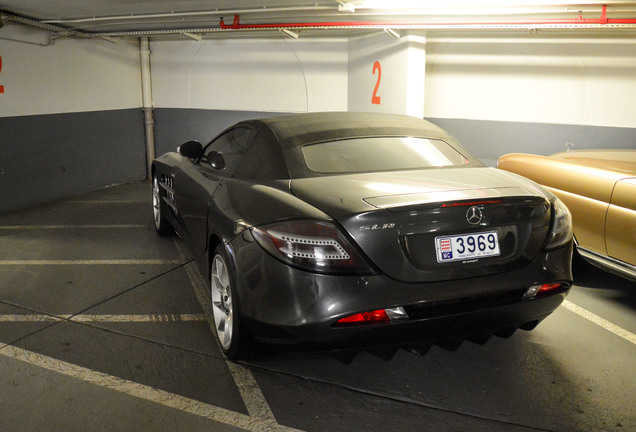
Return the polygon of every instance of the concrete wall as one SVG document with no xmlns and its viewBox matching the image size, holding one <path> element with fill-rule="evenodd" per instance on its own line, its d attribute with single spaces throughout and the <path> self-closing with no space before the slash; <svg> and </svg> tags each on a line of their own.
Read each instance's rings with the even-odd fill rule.
<svg viewBox="0 0 636 432">
<path fill-rule="evenodd" d="M 123 41 L 116 45 L 103 41 L 57 40 L 53 46 L 39 46 L 46 43 L 46 34 L 6 24 L 0 31 L 0 55 L 2 59 L 0 82 L 4 90 L 0 96 L 0 212 L 58 199 L 111 185 L 140 179 L 145 176 L 143 119 L 140 108 L 139 54 L 137 44 Z"/>
<path fill-rule="evenodd" d="M 427 38 L 427 63 L 425 97 L 425 116 L 448 130 L 477 156 L 492 163 L 501 154 L 512 152 L 547 154 L 565 150 L 566 142 L 571 141 L 575 148 L 636 148 L 636 39 L 629 36 L 604 36 L 601 32 L 596 36 L 580 36 L 540 31 L 536 33 L 465 33 Z"/>
<path fill-rule="evenodd" d="M 381 32 L 361 37 L 321 39 L 285 38 L 151 42 L 157 156 L 173 149 L 190 138 L 206 142 L 230 124 L 243 119 L 304 111 L 375 111 L 403 113 L 428 118 L 449 131 L 475 154 L 490 165 L 503 153 L 520 151 L 547 154 L 565 149 L 566 141 L 574 142 L 574 148 L 636 148 L 636 38 L 596 35 L 581 37 L 560 33 L 466 33 L 444 34 L 405 33 L 397 40 Z M 113 44 L 100 40 L 59 40 L 46 47 L 46 34 L 8 25 L 0 30 L 0 84 L 4 90 L 0 96 L 0 212 L 146 177 L 138 45 L 134 40 Z M 373 95 L 381 99 L 373 104 Z"/>
<path fill-rule="evenodd" d="M 294 112 L 325 111 L 347 111 L 347 95 L 348 39 L 334 39 L 296 40 L 282 37 L 278 39 L 206 40 L 198 42 L 188 41 L 163 41 L 151 43 L 153 99 L 155 110 L 156 155 L 172 151 L 181 143 L 191 139 L 207 142 L 228 126 L 241 120 Z"/>
<path fill-rule="evenodd" d="M 282 37 L 278 39 L 210 40 L 200 42 L 164 41 L 152 43 L 152 74 L 155 108 L 178 108 L 235 111 L 292 112 L 347 110 L 347 78 L 348 44 L 347 39 L 296 40 Z"/>
</svg>

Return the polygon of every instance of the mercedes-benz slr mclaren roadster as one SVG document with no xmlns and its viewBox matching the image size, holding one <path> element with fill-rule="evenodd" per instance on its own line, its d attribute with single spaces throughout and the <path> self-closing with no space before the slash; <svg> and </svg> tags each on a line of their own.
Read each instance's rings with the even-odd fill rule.
<svg viewBox="0 0 636 432">
<path fill-rule="evenodd" d="M 261 343 L 330 350 L 376 347 L 425 346 L 434 343 L 457 345 L 467 339 L 483 344 L 491 335 L 510 336 L 518 327 L 530 331 L 560 305 L 570 288 L 573 243 L 570 212 L 553 194 L 521 176 L 484 166 L 441 129 L 424 120 L 395 115 L 348 113 L 308 113 L 239 122 L 204 146 L 192 140 L 155 160 L 152 166 L 154 219 L 158 234 L 177 232 L 192 249 L 209 278 L 214 322 L 221 347 L 231 360 L 247 356 Z"/>
</svg>

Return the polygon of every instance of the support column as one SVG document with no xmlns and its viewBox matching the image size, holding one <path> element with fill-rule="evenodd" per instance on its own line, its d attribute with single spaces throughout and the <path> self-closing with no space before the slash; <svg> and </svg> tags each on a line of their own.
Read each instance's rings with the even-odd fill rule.
<svg viewBox="0 0 636 432">
<path fill-rule="evenodd" d="M 406 34 L 393 30 L 383 33 L 351 39 L 349 43 L 348 111 L 380 112 L 410 115 L 414 117 L 424 118 L 424 100 L 426 57 L 426 39 L 424 35 Z"/>
</svg>

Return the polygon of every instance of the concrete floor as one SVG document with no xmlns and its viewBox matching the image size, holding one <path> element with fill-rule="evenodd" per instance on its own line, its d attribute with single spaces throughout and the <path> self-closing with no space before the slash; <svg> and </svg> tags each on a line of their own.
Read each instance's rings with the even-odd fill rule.
<svg viewBox="0 0 636 432">
<path fill-rule="evenodd" d="M 424 357 L 400 350 L 390 362 L 362 352 L 348 366 L 330 354 L 276 353 L 245 364 L 226 362 L 209 327 L 207 285 L 178 238 L 159 238 L 152 227 L 149 184 L 144 182 L 103 190 L 65 201 L 0 216 L 0 430 L 5 431 L 231 431 L 235 430 L 378 431 L 636 431 L 636 285 L 585 265 L 576 275 L 576 285 L 565 304 L 533 332 L 519 331 L 509 339 L 494 339 L 484 346 L 465 343 L 454 353 L 435 347 Z"/>
</svg>

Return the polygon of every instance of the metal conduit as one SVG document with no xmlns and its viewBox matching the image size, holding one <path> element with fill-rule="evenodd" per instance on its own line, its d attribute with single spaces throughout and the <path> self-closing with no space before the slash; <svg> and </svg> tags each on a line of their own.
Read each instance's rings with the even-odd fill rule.
<svg viewBox="0 0 636 432">
<path fill-rule="evenodd" d="M 398 28 L 424 28 L 428 29 L 441 28 L 495 28 L 509 26 L 516 26 L 562 28 L 570 29 L 580 27 L 584 28 L 592 26 L 636 26 L 636 18 L 622 19 L 611 19 L 607 17 L 607 6 L 603 5 L 600 18 L 591 19 L 583 18 L 581 14 L 575 19 L 548 19 L 526 20 L 496 20 L 490 21 L 486 20 L 472 21 L 436 21 L 422 22 L 400 21 L 352 21 L 287 23 L 249 24 L 239 24 L 240 16 L 235 14 L 233 24 L 225 24 L 221 17 L 220 21 L 220 28 L 224 30 L 234 30 L 296 28 L 367 28 L 371 27 Z"/>
<path fill-rule="evenodd" d="M 210 27 L 175 29 L 98 32 L 88 32 L 75 29 L 72 30 L 53 25 L 53 23 L 73 23 L 112 20 L 125 20 L 147 18 L 229 14 L 233 12 L 248 13 L 281 12 L 291 12 L 305 10 L 331 10 L 336 7 L 312 6 L 248 9 L 224 10 L 160 14 L 152 14 L 128 16 L 98 17 L 73 20 L 49 20 L 39 21 L 3 13 L 8 21 L 39 28 L 57 33 L 62 36 L 82 38 L 133 37 L 165 36 L 187 33 L 193 34 L 210 33 L 229 33 L 235 31 L 275 30 L 290 29 L 363 29 L 385 29 L 442 30 L 455 29 L 462 30 L 515 29 L 612 29 L 616 30 L 627 29 L 636 29 L 636 18 L 607 18 L 607 5 L 603 5 L 600 18 L 583 18 L 580 11 L 578 17 L 569 19 L 556 18 L 550 19 L 492 20 L 424 21 L 399 21 L 395 20 L 369 21 L 343 21 L 275 23 L 257 24 L 240 24 L 238 13 L 234 15 L 233 24 L 225 24 L 221 17 L 219 27 Z"/>
<path fill-rule="evenodd" d="M 139 39 L 140 43 L 140 57 L 142 85 L 142 100 L 143 106 L 145 131 L 146 149 L 147 173 L 147 179 L 151 174 L 151 164 L 155 157 L 154 125 L 152 95 L 151 78 L 149 41 L 147 37 L 143 37 Z"/>
</svg>

